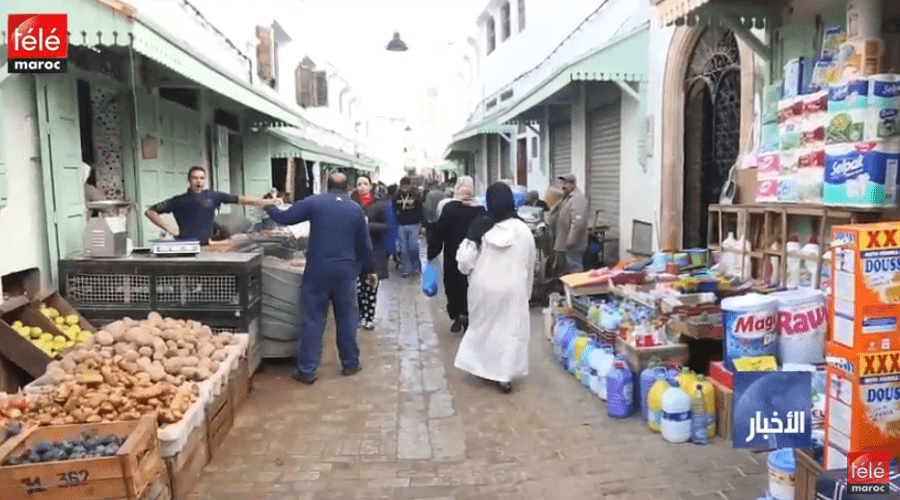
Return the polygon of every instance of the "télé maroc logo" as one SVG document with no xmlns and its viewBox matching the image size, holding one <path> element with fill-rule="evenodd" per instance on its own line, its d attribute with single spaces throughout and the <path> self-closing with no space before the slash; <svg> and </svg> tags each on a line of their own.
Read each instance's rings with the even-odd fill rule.
<svg viewBox="0 0 900 500">
<path fill-rule="evenodd" d="M 890 460 L 888 452 L 849 452 L 848 457 L 847 480 L 849 494 L 885 494 L 889 492 Z"/>
<path fill-rule="evenodd" d="M 9 14 L 8 19 L 7 41 L 8 53 L 8 73 L 65 73 L 67 69 L 68 43 L 67 14 Z"/>
</svg>

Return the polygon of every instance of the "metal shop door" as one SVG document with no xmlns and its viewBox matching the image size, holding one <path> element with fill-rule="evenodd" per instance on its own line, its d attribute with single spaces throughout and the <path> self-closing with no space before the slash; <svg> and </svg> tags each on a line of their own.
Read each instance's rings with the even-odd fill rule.
<svg viewBox="0 0 900 500">
<path fill-rule="evenodd" d="M 572 168 L 571 147 L 572 141 L 571 122 L 564 122 L 551 126 L 551 184 L 556 184 L 559 176 L 571 173 Z"/>
<path fill-rule="evenodd" d="M 590 213 L 589 225 L 594 223 L 596 211 L 600 210 L 599 223 L 610 226 L 605 235 L 607 239 L 618 240 L 619 234 L 621 149 L 621 124 L 620 101 L 596 109 L 589 114 L 590 131 L 588 157 L 588 177 L 585 191 L 589 199 Z M 617 257 L 615 250 L 618 246 L 614 244 L 606 249 L 606 257 Z"/>
</svg>

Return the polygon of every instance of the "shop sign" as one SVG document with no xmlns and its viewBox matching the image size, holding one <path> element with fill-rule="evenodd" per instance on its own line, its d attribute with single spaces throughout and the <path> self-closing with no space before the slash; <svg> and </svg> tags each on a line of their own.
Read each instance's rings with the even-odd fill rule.
<svg viewBox="0 0 900 500">
<path fill-rule="evenodd" d="M 768 449 L 785 448 L 810 448 L 812 444 L 811 440 L 813 400 L 812 373 L 807 372 L 759 371 L 737 371 L 733 375 L 734 403 L 733 445 L 736 448 Z"/>
<path fill-rule="evenodd" d="M 8 54 L 8 73 L 63 73 L 67 72 L 68 37 L 67 14 L 8 14 L 7 40 Z"/>
</svg>

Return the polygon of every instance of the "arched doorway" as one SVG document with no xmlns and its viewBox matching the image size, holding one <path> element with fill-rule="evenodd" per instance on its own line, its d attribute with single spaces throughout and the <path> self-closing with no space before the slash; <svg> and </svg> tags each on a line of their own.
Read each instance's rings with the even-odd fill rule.
<svg viewBox="0 0 900 500">
<path fill-rule="evenodd" d="M 741 65 L 738 44 L 733 31 L 716 28 L 706 28 L 693 47 L 684 78 L 684 166 L 682 226 L 682 248 L 706 247 L 708 210 L 710 204 L 718 203 L 724 185 L 739 154 L 741 133 Z"/>
</svg>

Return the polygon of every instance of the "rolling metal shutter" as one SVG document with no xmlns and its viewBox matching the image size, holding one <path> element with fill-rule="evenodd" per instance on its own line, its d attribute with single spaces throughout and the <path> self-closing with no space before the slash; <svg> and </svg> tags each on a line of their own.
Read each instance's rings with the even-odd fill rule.
<svg viewBox="0 0 900 500">
<path fill-rule="evenodd" d="M 606 234 L 606 239 L 619 239 L 621 147 L 621 126 L 620 103 L 617 102 L 597 109 L 591 112 L 589 118 L 590 134 L 588 156 L 588 179 L 585 191 L 589 199 L 590 213 L 589 223 L 593 224 L 596 211 L 600 210 L 599 222 L 610 227 Z M 617 245 L 612 243 L 607 250 L 607 256 L 615 256 Z"/>
<path fill-rule="evenodd" d="M 551 126 L 551 184 L 555 184 L 556 180 L 559 176 L 571 173 L 572 168 L 571 149 L 572 138 L 571 129 L 571 124 L 567 122 L 556 124 Z"/>
</svg>

